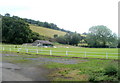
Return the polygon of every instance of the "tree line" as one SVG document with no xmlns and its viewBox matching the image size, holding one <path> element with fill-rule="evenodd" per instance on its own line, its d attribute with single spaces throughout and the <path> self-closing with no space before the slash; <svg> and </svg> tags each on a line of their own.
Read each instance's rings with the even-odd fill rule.
<svg viewBox="0 0 120 83">
<path fill-rule="evenodd" d="M 33 24 L 39 26 L 48 28 L 61 31 L 66 32 L 71 32 L 71 31 L 59 28 L 56 24 L 52 23 L 44 22 L 38 21 L 31 19 L 25 18 L 21 18 L 17 16 L 13 16 L 13 18 L 17 19 L 21 19 L 30 24 Z M 10 17 L 10 14 L 8 13 L 6 13 L 5 16 Z"/>
<path fill-rule="evenodd" d="M 62 36 L 56 37 L 56 41 L 59 43 L 64 44 L 73 45 L 77 46 L 82 39 L 82 36 L 79 34 L 75 32 L 73 33 L 66 33 L 66 35 Z"/>
<path fill-rule="evenodd" d="M 39 26 L 48 28 L 61 31 L 66 32 L 72 32 L 70 31 L 59 28 L 56 24 L 52 23 L 45 22 L 37 21 L 31 19 L 23 18 L 23 20 L 26 20 L 24 21 L 30 24 L 33 24 Z"/>
<path fill-rule="evenodd" d="M 37 33 L 32 31 L 29 27 L 29 23 L 25 21 L 27 20 L 33 24 L 41 23 L 40 26 L 41 24 L 42 26 L 42 22 L 35 22 L 34 20 L 30 21 L 27 18 L 26 20 L 22 18 L 15 16 L 10 17 L 10 14 L 5 14 L 5 16 L 2 16 L 2 39 L 3 39 L 2 41 L 6 43 L 20 44 L 25 43 L 29 43 L 34 41 L 38 39 L 47 40 L 53 41 L 56 42 L 63 44 L 75 45 L 77 46 L 82 42 L 86 43 L 88 45 L 85 47 L 120 47 L 120 38 L 119 34 L 118 36 L 114 33 L 112 33 L 112 31 L 110 29 L 103 25 L 93 26 L 90 28 L 89 27 L 89 32 L 87 33 L 82 33 L 87 36 L 82 36 L 82 35 L 75 32 L 67 32 L 66 35 L 62 36 L 58 36 L 56 33 L 54 36 L 54 38 L 50 38 L 43 36 L 42 36 Z M 57 25 L 53 24 L 51 24 L 51 28 L 52 26 L 57 27 Z M 48 25 L 47 21 L 46 23 L 46 27 Z"/>
<path fill-rule="evenodd" d="M 87 36 L 81 36 L 80 34 L 76 33 L 68 33 L 64 36 L 57 37 L 56 40 L 58 42 L 63 44 L 76 45 L 80 44 L 82 42 L 88 45 L 81 45 L 79 46 L 88 47 L 103 48 L 109 48 L 113 47 L 111 48 L 119 47 L 120 49 L 120 36 L 118 36 L 114 33 L 112 33 L 112 31 L 110 29 L 103 25 L 99 25 L 97 26 L 91 26 L 93 27 L 89 28 L 89 32 L 87 33 L 82 33 Z"/>
</svg>

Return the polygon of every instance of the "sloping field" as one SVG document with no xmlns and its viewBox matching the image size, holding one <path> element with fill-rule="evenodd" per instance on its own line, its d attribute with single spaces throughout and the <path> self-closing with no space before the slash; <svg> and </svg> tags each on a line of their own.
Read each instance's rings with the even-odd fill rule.
<svg viewBox="0 0 120 83">
<path fill-rule="evenodd" d="M 58 36 L 67 34 L 66 33 L 61 31 L 51 29 L 43 27 L 32 25 L 30 25 L 30 29 L 34 32 L 40 33 L 39 34 L 44 36 L 51 37 L 53 38 L 56 33 Z"/>
</svg>

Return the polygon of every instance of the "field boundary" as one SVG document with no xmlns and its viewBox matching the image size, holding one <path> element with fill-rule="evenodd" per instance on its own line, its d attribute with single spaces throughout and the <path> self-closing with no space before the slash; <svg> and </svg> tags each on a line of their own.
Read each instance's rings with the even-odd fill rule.
<svg viewBox="0 0 120 83">
<path fill-rule="evenodd" d="M 60 51 L 48 50 L 34 49 L 22 48 L 10 48 L 2 47 L 0 50 L 3 51 L 17 52 L 24 53 L 39 54 L 51 55 L 52 57 L 52 55 L 67 56 L 72 57 L 76 57 L 77 54 L 77 57 L 90 58 L 88 57 L 97 58 L 103 58 L 108 59 L 113 58 L 114 59 L 118 59 L 119 56 L 118 56 L 120 53 L 115 53 L 101 52 L 91 52 L 83 51 L 85 52 L 81 51 L 66 51 L 68 50 L 64 51 Z"/>
</svg>

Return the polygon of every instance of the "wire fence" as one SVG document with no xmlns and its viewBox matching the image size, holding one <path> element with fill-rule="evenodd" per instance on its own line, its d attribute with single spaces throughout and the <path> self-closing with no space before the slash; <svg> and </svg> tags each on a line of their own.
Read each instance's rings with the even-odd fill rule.
<svg viewBox="0 0 120 83">
<path fill-rule="evenodd" d="M 64 56 L 77 57 L 90 58 L 88 57 L 95 58 L 99 58 L 114 59 L 118 59 L 120 53 L 115 53 L 101 52 L 90 52 L 84 51 L 85 52 L 80 51 L 82 52 L 78 51 L 66 51 L 68 50 L 64 51 L 60 51 L 50 50 L 34 49 L 22 48 L 11 48 L 1 47 L 0 50 L 3 51 L 17 52 L 24 53 L 38 54 L 49 55 L 55 55 Z"/>
</svg>

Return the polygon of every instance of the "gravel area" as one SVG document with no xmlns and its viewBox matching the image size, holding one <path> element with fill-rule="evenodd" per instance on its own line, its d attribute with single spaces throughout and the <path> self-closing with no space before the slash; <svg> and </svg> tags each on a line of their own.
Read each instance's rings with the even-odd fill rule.
<svg viewBox="0 0 120 83">
<path fill-rule="evenodd" d="M 24 59 L 33 61 L 31 63 L 21 64 L 23 63 L 14 64 L 6 62 L 0 62 L 1 63 L 3 64 L 1 66 L 0 64 L 0 69 L 2 69 L 2 80 L 5 81 L 47 81 L 51 80 L 46 76 L 51 72 L 51 70 L 43 67 L 42 65 L 45 64 L 50 64 L 48 63 L 53 62 L 67 64 L 76 64 L 78 63 L 88 61 L 86 60 L 73 59 L 57 58 L 49 58 L 45 57 L 33 58 L 29 56 L 28 58 L 26 57 L 27 58 L 22 58 Z M 10 56 L 19 56 L 21 55 L 6 54 L 2 54 L 3 57 Z"/>
</svg>

